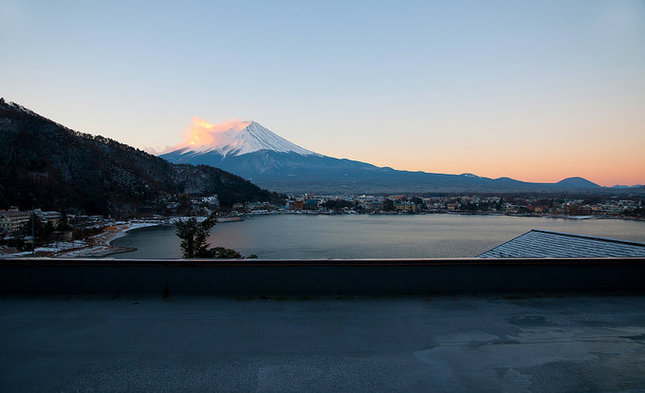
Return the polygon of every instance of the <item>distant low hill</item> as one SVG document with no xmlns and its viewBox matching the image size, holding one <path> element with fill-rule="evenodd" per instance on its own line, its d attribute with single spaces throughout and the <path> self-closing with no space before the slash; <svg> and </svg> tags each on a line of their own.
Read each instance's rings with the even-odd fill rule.
<svg viewBox="0 0 645 393">
<path fill-rule="evenodd" d="M 91 214 L 110 214 L 116 216 L 126 216 L 136 214 L 142 211 L 157 212 L 165 202 L 172 200 L 179 194 L 200 195 L 204 196 L 218 194 L 221 205 L 230 205 L 237 202 L 279 200 L 278 194 L 262 189 L 244 179 L 220 169 L 202 165 L 196 166 L 185 164 L 177 165 L 111 139 L 74 131 L 39 115 L 15 103 L 8 103 L 0 98 L 0 208 L 15 206 L 25 209 L 36 207 L 47 209 L 65 209 Z"/>
<path fill-rule="evenodd" d="M 535 192 L 566 193 L 638 192 L 639 188 L 633 187 L 622 189 L 603 187 L 580 177 L 572 177 L 556 183 L 535 183 L 519 181 L 506 177 L 494 179 L 468 174 L 455 175 L 395 170 L 388 167 L 378 167 L 368 163 L 325 156 L 306 149 L 286 140 L 254 121 L 238 122 L 207 126 L 200 135 L 202 140 L 213 141 L 203 145 L 189 144 L 159 156 L 175 163 L 205 164 L 223 169 L 250 180 L 259 185 L 275 191 L 295 193 L 311 192 L 316 193 L 459 193 L 463 192 L 484 193 Z"/>
<path fill-rule="evenodd" d="M 561 188 L 578 189 L 596 189 L 600 187 L 599 185 L 592 182 L 586 179 L 579 177 L 572 177 L 570 178 L 564 179 L 560 181 L 555 184 L 556 186 Z"/>
</svg>

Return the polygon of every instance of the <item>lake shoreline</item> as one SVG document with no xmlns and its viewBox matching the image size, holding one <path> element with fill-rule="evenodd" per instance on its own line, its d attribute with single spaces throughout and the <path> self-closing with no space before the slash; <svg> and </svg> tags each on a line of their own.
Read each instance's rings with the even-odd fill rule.
<svg viewBox="0 0 645 393">
<path fill-rule="evenodd" d="M 315 259 L 396 258 L 473 257 L 532 229 L 536 229 L 634 241 L 645 242 L 645 222 L 632 220 L 611 220 L 591 218 L 565 219 L 561 217 L 530 217 L 499 215 L 442 214 L 412 214 L 374 215 L 352 214 L 322 215 L 300 214 L 247 215 L 233 225 L 215 225 L 209 238 L 210 247 L 220 246 L 237 250 L 244 255 L 255 254 L 264 259 Z M 121 252 L 113 254 L 113 258 L 180 258 L 179 241 L 170 224 L 141 230 L 128 231 L 127 236 L 115 239 L 113 246 L 138 248 L 136 252 Z M 264 217 L 258 220 L 254 217 Z"/>
</svg>

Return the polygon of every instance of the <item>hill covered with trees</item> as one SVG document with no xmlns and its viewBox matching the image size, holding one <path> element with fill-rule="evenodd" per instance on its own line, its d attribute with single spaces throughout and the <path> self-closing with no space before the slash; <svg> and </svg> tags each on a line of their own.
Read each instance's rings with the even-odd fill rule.
<svg viewBox="0 0 645 393">
<path fill-rule="evenodd" d="M 186 199 L 186 195 L 193 196 L 209 196 L 217 194 L 222 205 L 229 206 L 236 202 L 259 201 L 277 201 L 281 199 L 280 195 L 260 188 L 248 181 L 220 169 L 202 165 L 177 165 L 111 139 L 74 131 L 39 115 L 17 104 L 0 100 L 0 208 L 15 206 L 25 210 L 35 207 L 89 214 L 107 214 L 122 217 L 145 213 L 161 213 L 169 204 Z"/>
</svg>

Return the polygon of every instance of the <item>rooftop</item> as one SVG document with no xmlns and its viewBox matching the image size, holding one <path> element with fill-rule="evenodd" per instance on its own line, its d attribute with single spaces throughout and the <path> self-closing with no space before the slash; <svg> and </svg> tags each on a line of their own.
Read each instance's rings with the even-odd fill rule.
<svg viewBox="0 0 645 393">
<path fill-rule="evenodd" d="M 139 260 L 20 258 L 0 260 L 0 392 L 62 392 L 73 391 L 111 392 L 218 391 L 263 392 L 394 392 L 473 392 L 586 392 L 645 391 L 645 296 L 633 296 L 644 291 L 645 258 L 546 259 L 306 260 Z"/>
<path fill-rule="evenodd" d="M 468 297 L 337 298 L 333 297 L 219 297 L 124 295 L 115 298 L 108 296 L 0 297 L 0 392 L 201 392 L 205 391 L 240 392 L 604 392 L 637 392 L 645 388 L 645 298 L 628 296 L 608 297 L 585 296 L 540 298 Z"/>
<path fill-rule="evenodd" d="M 563 233 L 534 229 L 497 246 L 479 255 L 482 258 L 592 258 L 615 257 L 645 257 L 645 244 L 631 241 L 618 240 L 584 235 Z"/>
</svg>

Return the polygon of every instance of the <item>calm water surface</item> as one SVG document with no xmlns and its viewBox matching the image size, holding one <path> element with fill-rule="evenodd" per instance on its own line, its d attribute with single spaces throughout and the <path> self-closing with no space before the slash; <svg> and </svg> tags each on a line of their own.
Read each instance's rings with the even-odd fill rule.
<svg viewBox="0 0 645 393">
<path fill-rule="evenodd" d="M 609 219 L 586 219 L 582 220 L 529 217 L 448 215 L 273 215 L 252 217 L 242 222 L 220 223 L 215 226 L 209 239 L 211 246 L 221 246 L 238 250 L 244 255 L 256 254 L 261 258 L 412 258 L 435 257 L 472 257 L 531 229 L 542 229 L 645 242 L 645 222 Z M 178 238 L 172 225 L 135 230 L 113 242 L 115 246 L 136 247 L 136 251 L 113 255 L 114 258 L 181 258 Z"/>
</svg>

